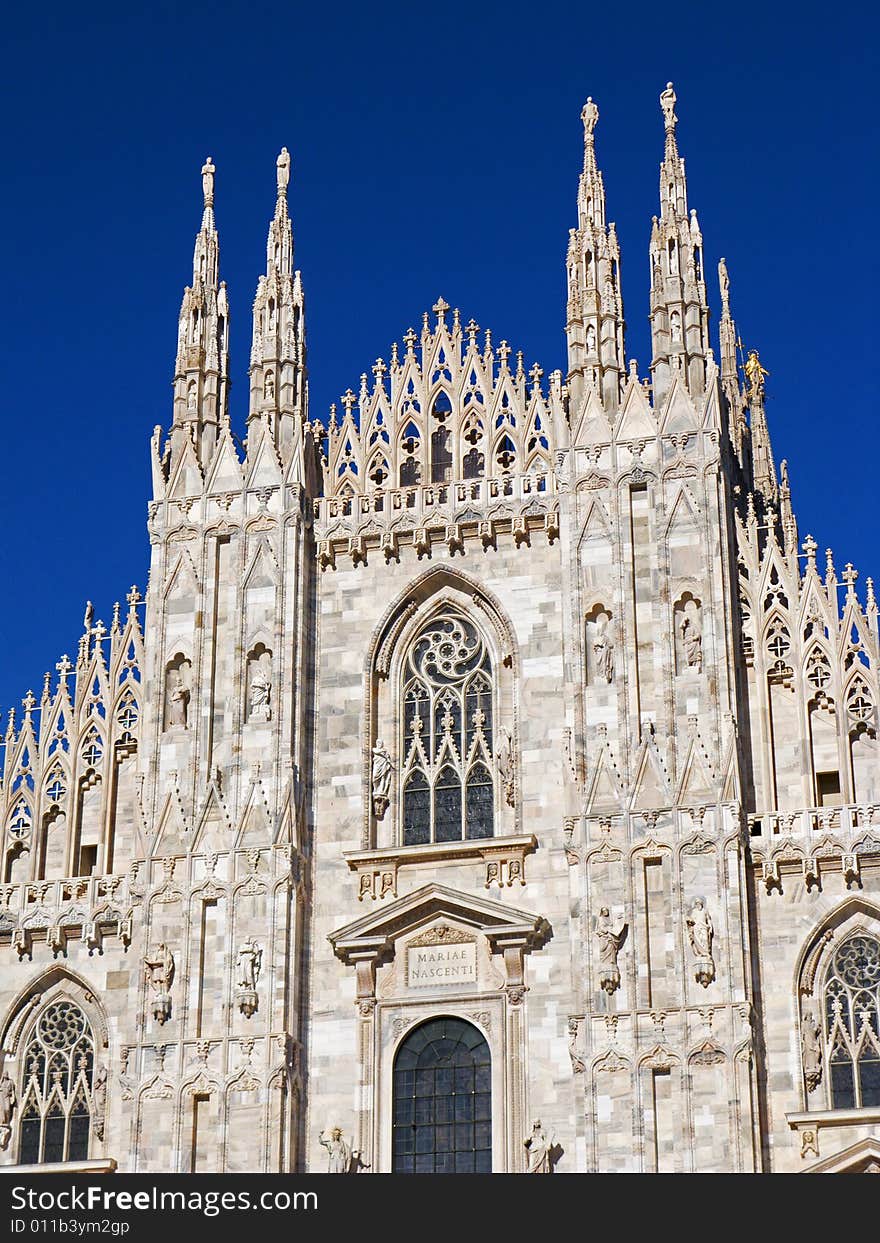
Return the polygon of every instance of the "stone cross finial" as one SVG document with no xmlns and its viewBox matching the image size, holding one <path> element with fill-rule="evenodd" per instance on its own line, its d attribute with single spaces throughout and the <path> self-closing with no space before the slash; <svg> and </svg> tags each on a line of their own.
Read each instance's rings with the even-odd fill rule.
<svg viewBox="0 0 880 1243">
<path fill-rule="evenodd" d="M 131 589 L 126 596 L 126 600 L 132 610 L 137 606 L 141 599 L 139 591 L 136 585 L 132 585 Z"/>
<path fill-rule="evenodd" d="M 833 552 L 831 548 L 826 548 L 826 577 L 831 578 L 835 578 L 835 571 L 833 561 Z"/>
<path fill-rule="evenodd" d="M 872 577 L 868 577 L 866 580 L 866 601 L 868 611 L 873 610 L 877 608 L 874 587 L 874 582 Z"/>
<path fill-rule="evenodd" d="M 533 388 L 539 388 L 541 378 L 543 375 L 543 370 L 536 361 L 528 373 L 532 382 Z"/>
<path fill-rule="evenodd" d="M 377 383 L 382 384 L 382 378 L 387 371 L 387 367 L 383 359 L 381 358 L 377 358 L 373 366 L 372 371 L 376 379 Z"/>
<path fill-rule="evenodd" d="M 441 326 L 445 326 L 445 322 L 444 315 L 450 308 L 441 295 L 431 309 L 437 314 L 438 322 Z"/>
<path fill-rule="evenodd" d="M 802 545 L 803 550 L 806 555 L 809 567 L 815 567 L 815 556 L 818 546 L 815 540 L 808 534 Z"/>
<path fill-rule="evenodd" d="M 209 155 L 201 171 L 203 188 L 204 202 L 206 207 L 212 206 L 214 198 L 214 177 L 216 169 Z"/>
<path fill-rule="evenodd" d="M 67 654 L 64 654 L 59 662 L 57 662 L 55 667 L 59 674 L 63 686 L 66 682 L 66 678 L 73 669 L 72 665 Z"/>
<path fill-rule="evenodd" d="M 502 367 L 506 367 L 508 358 L 511 351 L 511 349 L 508 343 L 504 338 L 499 342 L 498 353 Z"/>
<path fill-rule="evenodd" d="M 666 132 L 674 132 L 675 127 L 677 120 L 674 109 L 677 101 L 672 82 L 668 82 L 666 88 L 660 95 L 660 103 L 664 118 L 664 124 Z"/>
<path fill-rule="evenodd" d="M 355 395 L 349 387 L 340 399 L 345 409 L 348 416 L 356 400 Z"/>
<path fill-rule="evenodd" d="M 42 696 L 45 701 L 50 697 L 51 675 L 47 670 L 44 674 Z"/>
<path fill-rule="evenodd" d="M 417 339 L 417 335 L 413 328 L 409 328 L 403 338 L 408 354 L 414 353 L 414 346 Z"/>
<path fill-rule="evenodd" d="M 100 618 L 92 630 L 93 636 L 99 644 L 107 634 L 107 630 L 102 620 Z"/>
<path fill-rule="evenodd" d="M 25 711 L 25 721 L 29 718 L 32 711 L 36 704 L 36 700 L 31 689 L 27 693 L 22 701 L 22 705 Z"/>
<path fill-rule="evenodd" d="M 852 563 L 848 562 L 841 576 L 842 580 L 847 586 L 847 593 L 848 597 L 854 595 L 854 585 L 858 578 L 858 572 L 853 567 Z"/>
<path fill-rule="evenodd" d="M 279 197 L 285 196 L 289 182 L 291 161 L 287 147 L 283 147 L 277 158 L 276 164 L 277 189 Z"/>
<path fill-rule="evenodd" d="M 468 336 L 470 345 L 474 345 L 475 341 L 476 335 L 479 330 L 479 325 L 472 317 L 464 328 Z"/>
<path fill-rule="evenodd" d="M 119 601 L 115 601 L 113 607 L 113 611 L 111 629 L 112 632 L 118 632 L 120 628 L 120 605 Z"/>
</svg>

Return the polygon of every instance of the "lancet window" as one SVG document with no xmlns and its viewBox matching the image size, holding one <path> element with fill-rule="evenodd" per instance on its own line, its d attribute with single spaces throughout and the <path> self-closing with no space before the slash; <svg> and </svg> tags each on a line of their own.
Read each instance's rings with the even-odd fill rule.
<svg viewBox="0 0 880 1243">
<path fill-rule="evenodd" d="M 94 1063 L 94 1039 L 86 1016 L 72 1001 L 60 1000 L 47 1006 L 39 1018 L 24 1049 L 18 1161 L 23 1164 L 87 1160 L 92 1119 Z"/>
<path fill-rule="evenodd" d="M 832 1109 L 845 1109 L 880 1106 L 880 940 L 861 931 L 845 940 L 835 952 L 827 971 L 824 992 L 824 1023 Z"/>
<path fill-rule="evenodd" d="M 495 691 L 491 656 L 481 631 L 465 615 L 450 607 L 424 625 L 408 649 L 402 673 L 402 838 L 404 846 L 492 837 L 495 817 Z"/>
</svg>

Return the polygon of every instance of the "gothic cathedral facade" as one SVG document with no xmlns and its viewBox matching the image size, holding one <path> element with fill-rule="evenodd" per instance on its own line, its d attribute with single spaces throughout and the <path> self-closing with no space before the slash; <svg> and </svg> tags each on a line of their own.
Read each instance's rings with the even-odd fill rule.
<svg viewBox="0 0 880 1243">
<path fill-rule="evenodd" d="M 880 785 L 878 612 L 873 587 L 799 535 L 785 462 L 775 465 L 765 412 L 766 373 L 755 350 L 740 364 L 725 261 L 721 262 L 718 354 L 712 344 L 701 226 L 689 204 L 671 85 L 660 96 L 666 140 L 650 244 L 651 365 L 645 377 L 625 354 L 619 247 L 594 149 L 597 106 L 584 106 L 584 160 L 566 258 L 568 371 L 545 373 L 440 300 L 320 423 L 308 410 L 303 282 L 294 264 L 286 150 L 277 161 L 277 201 L 254 305 L 246 441 L 230 429 L 227 289 L 220 279 L 212 161 L 203 167 L 204 212 L 180 315 L 171 430 L 153 432 L 149 583 L 104 623 L 88 608 L 77 650 L 8 719 L 0 796 L 0 1164 L 161 1171 L 374 1172 L 819 1171 L 880 1169 Z"/>
</svg>

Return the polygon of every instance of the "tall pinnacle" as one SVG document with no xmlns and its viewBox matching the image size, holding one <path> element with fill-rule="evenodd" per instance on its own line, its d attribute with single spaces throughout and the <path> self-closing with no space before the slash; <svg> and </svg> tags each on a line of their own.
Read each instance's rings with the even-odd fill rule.
<svg viewBox="0 0 880 1243">
<path fill-rule="evenodd" d="M 654 216 L 650 248 L 651 273 L 652 368 L 655 404 L 661 401 L 679 374 L 694 399 L 702 397 L 706 375 L 706 357 L 710 345 L 708 333 L 708 310 L 703 270 L 702 239 L 696 212 L 688 209 L 684 160 L 679 155 L 676 138 L 676 95 L 671 81 L 661 93 L 659 101 L 664 120 L 665 140 L 664 157 L 660 169 L 660 216 Z"/>
<path fill-rule="evenodd" d="M 179 317 L 178 340 L 175 368 L 174 425 L 173 446 L 177 451 L 182 443 L 181 432 L 189 432 L 203 466 L 209 461 L 215 445 L 220 421 L 227 409 L 228 391 L 228 308 L 225 283 L 219 281 L 219 241 L 213 211 L 216 167 L 209 155 L 201 169 L 204 208 L 200 229 L 195 238 L 192 285 L 185 288 Z"/>
<path fill-rule="evenodd" d="M 254 303 L 250 375 L 249 425 L 255 420 L 266 420 L 284 459 L 292 449 L 296 433 L 295 423 L 306 418 L 306 396 L 304 300 L 300 274 L 293 269 L 294 245 L 287 200 L 291 163 L 289 150 L 284 146 L 276 160 L 276 200 L 274 214 L 268 228 L 266 270 L 259 279 Z"/>
<path fill-rule="evenodd" d="M 614 225 L 606 225 L 604 184 L 595 157 L 594 134 L 600 111 L 590 96 L 581 113 L 584 129 L 584 156 L 578 191 L 578 227 L 570 231 L 567 261 L 568 277 L 567 332 L 569 361 L 568 378 L 573 408 L 581 405 L 588 390 L 595 390 L 610 413 L 618 407 L 622 378 L 625 373 L 623 334 L 623 309 L 620 289 L 619 248 Z"/>
</svg>

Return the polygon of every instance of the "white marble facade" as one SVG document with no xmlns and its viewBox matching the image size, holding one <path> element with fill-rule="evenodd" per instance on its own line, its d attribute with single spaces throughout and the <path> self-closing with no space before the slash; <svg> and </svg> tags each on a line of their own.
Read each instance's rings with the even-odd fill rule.
<svg viewBox="0 0 880 1243">
<path fill-rule="evenodd" d="M 764 408 L 765 372 L 755 352 L 739 367 L 726 266 L 721 262 L 719 361 L 711 344 L 702 233 L 688 202 L 672 87 L 661 94 L 665 147 L 650 247 L 652 366 L 644 377 L 625 353 L 619 249 L 593 147 L 598 108 L 584 106 L 584 161 L 566 261 L 568 369 L 547 374 L 440 299 L 321 424 L 308 415 L 303 284 L 294 266 L 286 150 L 277 159 L 277 200 L 255 302 L 245 449 L 229 427 L 228 296 L 220 278 L 212 160 L 202 170 L 204 213 L 180 317 L 171 430 L 152 435 L 151 568 L 145 599 L 134 587 L 107 625 L 88 607 L 78 647 L 7 722 L 3 776 L 0 932 L 0 1164 L 105 1162 L 132 1171 L 734 1171 L 871 1170 L 880 1160 L 880 784 L 877 607 L 872 586 L 799 537 L 785 462 L 776 470 Z"/>
</svg>

